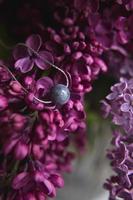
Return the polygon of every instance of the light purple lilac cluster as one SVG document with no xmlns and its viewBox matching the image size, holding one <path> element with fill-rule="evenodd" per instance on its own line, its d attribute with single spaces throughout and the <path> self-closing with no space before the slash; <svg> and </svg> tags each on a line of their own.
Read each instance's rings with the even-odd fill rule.
<svg viewBox="0 0 133 200">
<path fill-rule="evenodd" d="M 126 9 L 130 11 L 131 10 L 133 9 L 133 1 L 131 0 L 117 0 L 117 2 L 121 5 L 125 6 Z"/>
<path fill-rule="evenodd" d="M 119 83 L 118 83 L 111 87 L 111 92 L 110 94 L 106 96 L 106 100 L 104 101 L 103 99 L 102 103 L 102 107 L 104 114 L 105 117 L 111 117 L 113 123 L 123 128 L 126 133 L 129 134 L 133 132 L 133 92 L 133 79 L 128 80 L 123 78 L 121 78 Z"/>
<path fill-rule="evenodd" d="M 110 160 L 111 160 L 111 164 L 112 168 L 115 173 L 116 174 L 109 179 L 108 178 L 104 186 L 110 193 L 109 199 L 111 200 L 115 200 L 119 197 L 125 200 L 132 200 L 133 198 L 133 158 L 132 154 L 133 148 L 133 79 L 129 79 L 129 80 L 122 78 L 121 78 L 119 83 L 118 83 L 111 87 L 111 92 L 106 98 L 106 100 L 102 101 L 102 108 L 104 112 L 104 116 L 107 117 L 111 117 L 113 123 L 122 129 L 114 132 L 113 135 L 112 145 L 114 146 L 112 150 L 108 150 L 108 154 L 107 155 Z"/>
<path fill-rule="evenodd" d="M 109 199 L 111 200 L 115 200 L 119 198 L 121 199 L 128 200 L 132 200 L 133 198 L 133 157 L 132 153 L 133 149 L 133 135 L 122 135 L 122 133 L 118 131 L 115 131 L 114 134 L 112 141 L 112 144 L 114 147 L 111 152 L 110 149 L 107 156 L 111 161 L 111 165 L 113 169 L 116 174 L 109 179 L 107 179 L 107 181 L 104 185 L 105 188 L 110 191 L 110 195 Z"/>
<path fill-rule="evenodd" d="M 133 200 L 133 176 L 132 172 L 133 166 L 132 148 L 133 138 L 133 55 L 132 57 L 133 45 L 132 41 L 133 33 L 132 23 L 133 15 L 133 1 L 131 0 L 127 1 L 121 0 L 116 1 L 119 5 L 112 4 L 109 12 L 106 12 L 110 18 L 109 22 L 113 36 L 113 41 L 107 50 L 103 54 L 103 58 L 108 65 L 109 75 L 113 75 L 119 79 L 119 82 L 112 86 L 110 94 L 106 96 L 106 99 L 102 101 L 102 109 L 104 117 L 111 119 L 114 125 L 116 130 L 113 134 L 113 139 L 112 141 L 113 149 L 108 150 L 107 156 L 111 160 L 111 164 L 112 168 L 115 173 L 111 178 L 107 180 L 104 186 L 110 192 L 109 199 L 112 200 L 122 199 L 127 200 Z"/>
</svg>

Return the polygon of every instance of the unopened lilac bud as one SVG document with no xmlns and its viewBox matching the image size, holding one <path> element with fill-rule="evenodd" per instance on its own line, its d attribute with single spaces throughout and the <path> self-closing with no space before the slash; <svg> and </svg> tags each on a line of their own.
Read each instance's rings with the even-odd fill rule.
<svg viewBox="0 0 133 200">
<path fill-rule="evenodd" d="M 38 126 L 37 124 L 36 130 L 37 138 L 40 140 L 44 139 L 45 135 L 44 134 L 44 130 L 43 125 L 39 124 Z"/>
<path fill-rule="evenodd" d="M 68 54 L 70 54 L 71 53 L 71 49 L 69 45 L 68 44 L 64 44 L 64 52 Z"/>
<path fill-rule="evenodd" d="M 82 50 L 84 50 L 86 48 L 87 44 L 83 41 L 81 41 L 79 45 L 79 49 Z"/>
<path fill-rule="evenodd" d="M 38 103 L 36 107 L 36 109 L 40 111 L 44 109 L 44 107 L 45 107 L 43 103 Z"/>
<path fill-rule="evenodd" d="M 74 104 L 74 105 L 78 111 L 83 111 L 84 110 L 84 106 L 83 105 L 80 101 L 76 101 Z"/>
<path fill-rule="evenodd" d="M 35 181 L 38 182 L 43 182 L 44 178 L 43 173 L 42 173 L 39 171 L 35 171 L 34 176 Z"/>
<path fill-rule="evenodd" d="M 8 74 L 8 70 L 7 72 L 3 67 L 0 67 L 0 83 L 3 83 L 9 81 L 11 77 L 9 73 Z"/>
<path fill-rule="evenodd" d="M 9 154 L 13 149 L 17 143 L 19 141 L 16 139 L 12 139 L 11 141 L 11 139 L 7 141 L 4 145 L 3 150 L 5 155 Z"/>
<path fill-rule="evenodd" d="M 34 95 L 33 93 L 29 93 L 27 96 L 27 101 L 28 99 L 29 103 L 34 102 L 32 103 L 37 103 L 37 100 L 35 100 Z"/>
<path fill-rule="evenodd" d="M 12 125 L 15 130 L 20 130 L 24 127 L 27 120 L 26 119 L 24 116 L 17 113 L 13 113 L 15 114 L 11 115 L 11 119 L 10 117 Z"/>
<path fill-rule="evenodd" d="M 30 108 L 31 106 L 32 108 L 40 111 L 44 109 L 44 104 L 40 102 L 39 103 L 39 99 L 38 101 L 33 93 L 29 93 L 27 96 L 27 100 L 29 104 Z"/>
<path fill-rule="evenodd" d="M 55 117 L 56 115 L 56 121 L 55 119 L 56 123 L 60 126 L 58 127 L 63 127 L 64 126 L 64 122 L 62 116 L 60 112 L 56 112 Z"/>
<path fill-rule="evenodd" d="M 16 190 L 18 190 L 25 186 L 25 184 L 29 182 L 30 181 L 30 177 L 28 172 L 22 172 L 18 174 L 14 177 L 14 178 L 12 182 L 12 188 Z"/>
<path fill-rule="evenodd" d="M 55 34 L 53 35 L 53 39 L 55 42 L 60 44 L 62 41 L 61 37 L 59 35 Z"/>
<path fill-rule="evenodd" d="M 62 188 L 64 185 L 64 181 L 62 177 L 60 175 L 56 174 L 52 174 L 50 178 L 50 179 L 54 185 L 55 187 Z"/>
<path fill-rule="evenodd" d="M 75 91 L 79 92 L 83 92 L 84 88 L 83 85 L 80 84 L 78 85 L 74 88 L 75 90 Z"/>
<path fill-rule="evenodd" d="M 34 80 L 32 77 L 28 76 L 27 76 L 24 81 L 25 84 L 28 89 L 32 87 Z"/>
<path fill-rule="evenodd" d="M 94 60 L 92 56 L 88 54 L 85 54 L 83 57 L 86 63 L 86 64 L 90 65 L 93 64 Z"/>
<path fill-rule="evenodd" d="M 70 130 L 73 132 L 75 132 L 77 130 L 78 126 L 76 123 L 72 123 L 70 126 Z"/>
<path fill-rule="evenodd" d="M 16 146 L 14 151 L 16 159 L 21 160 L 22 160 L 27 156 L 28 152 L 28 145 L 22 142 L 18 142 Z"/>
<path fill-rule="evenodd" d="M 17 113 L 13 113 L 15 114 L 12 114 L 11 119 L 16 123 L 18 123 L 23 122 L 23 124 L 26 120 L 26 118 L 22 115 Z"/>
<path fill-rule="evenodd" d="M 1 95 L 0 96 L 0 111 L 2 111 L 8 107 L 8 102 L 7 98 Z"/>
<path fill-rule="evenodd" d="M 67 109 L 69 110 L 73 108 L 74 104 L 74 103 L 71 99 L 67 104 Z"/>
<path fill-rule="evenodd" d="M 66 18 L 63 22 L 64 25 L 67 26 L 71 26 L 75 23 L 74 22 L 71 18 Z"/>
<path fill-rule="evenodd" d="M 83 32 L 79 32 L 79 37 L 81 40 L 85 40 L 85 34 Z"/>
<path fill-rule="evenodd" d="M 107 70 L 107 66 L 104 61 L 98 58 L 95 58 L 94 63 L 95 61 L 95 65 L 99 66 L 103 72 L 106 72 Z"/>
<path fill-rule="evenodd" d="M 12 81 L 10 84 L 10 86 L 14 92 L 19 93 L 22 91 L 22 86 L 16 81 Z"/>
<path fill-rule="evenodd" d="M 36 197 L 33 193 L 28 193 L 25 197 L 25 199 L 30 200 L 38 200 Z"/>
<path fill-rule="evenodd" d="M 47 198 L 45 194 L 41 192 L 37 192 L 39 193 L 35 196 L 37 196 L 37 200 L 46 200 Z"/>
<path fill-rule="evenodd" d="M 75 85 L 76 85 L 81 82 L 81 77 L 77 76 L 73 76 L 74 84 Z"/>
<path fill-rule="evenodd" d="M 52 111 L 51 112 L 49 111 L 50 112 L 44 111 L 46 112 L 42 112 L 40 115 L 41 119 L 46 123 L 52 122 L 54 118 L 54 115 Z M 48 125 L 48 124 L 47 123 L 47 125 Z"/>
<path fill-rule="evenodd" d="M 42 158 L 44 154 L 44 149 L 40 147 L 42 146 L 35 144 L 33 144 L 32 148 L 32 152 L 34 156 L 34 158 L 38 160 Z"/>
<path fill-rule="evenodd" d="M 76 41 L 74 42 L 73 42 L 72 46 L 76 51 L 79 47 L 80 43 Z"/>
<path fill-rule="evenodd" d="M 52 124 L 49 130 L 48 131 L 48 140 L 50 141 L 54 141 L 56 138 L 56 132 L 57 130 L 56 125 Z"/>
<path fill-rule="evenodd" d="M 74 53 L 72 56 L 74 60 L 79 60 L 82 56 L 83 55 L 82 52 L 79 51 L 79 52 Z"/>
</svg>

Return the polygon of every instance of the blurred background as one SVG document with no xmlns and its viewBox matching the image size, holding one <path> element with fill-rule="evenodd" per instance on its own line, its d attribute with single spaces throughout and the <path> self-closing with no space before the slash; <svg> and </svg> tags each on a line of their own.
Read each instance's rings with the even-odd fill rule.
<svg viewBox="0 0 133 200">
<path fill-rule="evenodd" d="M 111 137 L 111 134 L 109 128 L 105 123 L 101 124 L 101 126 L 102 127 L 98 127 L 97 122 L 96 123 L 93 132 L 95 136 L 95 140 L 93 145 L 93 149 L 92 147 L 88 147 L 88 149 L 86 153 L 75 162 L 74 166 L 74 170 L 72 174 L 67 174 L 65 177 L 65 186 L 63 190 L 58 191 L 58 194 L 56 200 L 69 200 L 67 199 L 76 200 L 107 200 L 108 198 L 108 192 L 106 192 L 103 188 L 103 183 L 107 177 L 111 174 L 111 169 L 110 169 L 108 160 L 106 158 L 106 148 L 108 148 Z M 100 128 L 100 132 L 98 132 L 99 129 Z"/>
<path fill-rule="evenodd" d="M 108 160 L 106 157 L 106 152 L 108 148 L 109 150 L 111 138 L 111 127 L 109 121 L 103 119 L 100 109 L 100 102 L 108 93 L 110 86 L 114 81 L 112 77 L 101 76 L 93 85 L 93 92 L 86 96 L 87 125 L 88 126 L 87 133 L 88 139 L 87 144 L 87 148 L 84 154 L 79 156 L 75 161 L 73 168 L 73 173 L 67 174 L 65 176 L 65 185 L 64 189 L 58 191 L 56 200 L 69 200 L 67 199 L 74 200 L 108 200 L 108 192 L 104 190 L 103 185 L 105 181 L 112 173 L 110 165 Z"/>
</svg>

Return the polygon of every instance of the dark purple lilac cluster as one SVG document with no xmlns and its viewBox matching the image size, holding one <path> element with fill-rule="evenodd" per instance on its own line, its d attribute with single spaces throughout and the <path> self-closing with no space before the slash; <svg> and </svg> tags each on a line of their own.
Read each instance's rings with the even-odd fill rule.
<svg viewBox="0 0 133 200">
<path fill-rule="evenodd" d="M 41 9 L 36 13 L 34 9 L 26 12 L 18 7 L 19 9 L 29 15 L 34 18 L 33 22 L 29 25 L 30 31 L 27 31 L 27 38 L 25 43 L 18 43 L 14 48 L 10 61 L 6 62 L 1 61 L 0 68 L 0 162 L 0 180 L 2 183 L 0 190 L 1 199 L 14 200 L 44 200 L 50 197 L 56 197 L 56 188 L 60 188 L 64 186 L 64 182 L 62 176 L 62 172 L 70 172 L 72 169 L 72 161 L 76 155 L 68 150 L 71 143 L 75 143 L 79 150 L 83 151 L 86 141 L 86 123 L 85 121 L 86 117 L 84 109 L 84 95 L 92 90 L 92 81 L 97 78 L 100 71 L 106 72 L 107 68 L 104 62 L 100 57 L 103 51 L 102 45 L 97 41 L 90 37 L 88 28 L 90 27 L 88 19 L 90 14 L 98 8 L 98 0 L 96 6 L 93 2 L 82 1 L 84 2 L 76 1 L 70 3 L 63 1 L 52 2 L 53 4 L 52 19 L 56 27 L 46 25 L 41 18 L 36 16 L 38 12 L 41 16 Z M 69 100 L 64 104 L 56 104 L 55 99 L 52 95 L 53 87 L 59 84 L 66 84 L 70 94 Z M 25 34 L 26 23 L 22 31 Z M 34 27 L 38 27 L 36 31 L 32 31 Z M 82 4 L 83 8 L 79 9 Z"/>
<path fill-rule="evenodd" d="M 133 12 L 132 13 L 133 7 L 130 7 L 130 9 L 126 9 L 123 5 L 133 6 L 133 4 L 132 0 L 126 1 L 120 1 L 119 0 L 117 1 L 120 5 L 113 3 L 110 2 L 110 7 L 108 8 L 103 9 L 103 14 L 94 18 L 95 22 L 95 29 L 96 36 L 102 44 L 104 47 L 103 58 L 108 67 L 109 71 L 109 75 L 112 75 L 118 78 L 122 77 L 131 78 L 132 78 L 133 72 L 133 58 L 132 54 L 133 48 L 133 30 L 132 26 Z M 94 25 L 94 20 L 93 23 Z"/>
<path fill-rule="evenodd" d="M 85 116 L 83 98 L 83 94 L 75 94 L 70 85 L 71 96 L 68 102 L 64 106 L 55 105 L 45 103 L 43 100 L 51 99 L 51 90 L 56 83 L 53 74 L 45 75 L 45 71 L 48 66 L 41 58 L 50 62 L 53 62 L 53 57 L 51 53 L 45 50 L 40 50 L 42 43 L 38 43 L 42 40 L 39 35 L 33 35 L 28 38 L 27 46 L 26 48 L 19 46 L 16 47 L 13 52 L 13 63 L 8 69 L 5 64 L 1 63 L 0 72 L 1 77 L 0 82 L 0 134 L 1 138 L 0 143 L 1 171 L 0 178 L 2 181 L 2 187 L 0 191 L 3 198 L 19 200 L 23 198 L 26 199 L 35 199 L 40 200 L 45 199 L 48 197 L 55 197 L 57 188 L 63 187 L 64 183 L 60 173 L 67 171 L 71 171 L 71 162 L 75 155 L 67 150 L 70 141 L 70 135 L 73 134 L 77 135 L 77 144 L 82 150 L 85 140 L 85 131 L 86 127 L 85 120 Z M 38 52 L 38 55 L 34 55 L 27 47 L 31 47 Z M 63 76 L 59 70 L 60 76 Z M 10 193 L 6 193 L 8 189 Z"/>
<path fill-rule="evenodd" d="M 133 9 L 133 1 L 131 0 L 117 0 L 117 2 L 121 5 L 125 6 L 126 9 L 130 11 L 131 10 Z"/>
</svg>

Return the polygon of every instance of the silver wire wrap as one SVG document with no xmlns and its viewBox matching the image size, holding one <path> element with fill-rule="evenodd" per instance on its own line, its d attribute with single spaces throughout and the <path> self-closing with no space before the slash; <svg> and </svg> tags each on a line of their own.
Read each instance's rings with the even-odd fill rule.
<svg viewBox="0 0 133 200">
<path fill-rule="evenodd" d="M 53 67 L 54 68 L 58 70 L 65 76 L 66 80 L 66 87 L 68 88 L 70 83 L 69 80 L 68 76 L 67 75 L 63 70 L 52 63 L 50 61 L 46 60 L 39 55 L 35 50 L 28 46 L 23 43 L 18 43 L 17 46 L 23 46 L 27 48 L 32 51 L 32 52 L 46 63 Z M 7 66 L 3 65 L 5 64 L 0 64 L 2 66 L 7 70 L 8 70 L 8 71 L 11 75 L 15 81 L 16 81 L 20 84 L 23 89 L 25 93 L 29 93 L 29 91 L 25 89 L 22 85 L 17 79 Z M 48 104 L 52 103 L 52 101 L 48 101 L 42 100 L 37 97 L 34 95 L 33 94 L 34 99 L 35 99 L 41 103 Z"/>
</svg>

